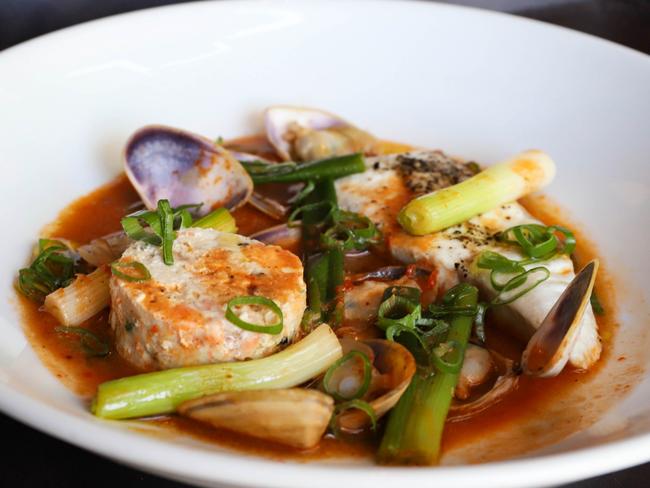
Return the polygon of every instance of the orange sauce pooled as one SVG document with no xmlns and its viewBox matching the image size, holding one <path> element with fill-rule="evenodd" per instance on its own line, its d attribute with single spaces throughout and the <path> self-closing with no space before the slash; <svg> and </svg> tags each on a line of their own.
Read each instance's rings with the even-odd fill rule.
<svg viewBox="0 0 650 488">
<path fill-rule="evenodd" d="M 527 416 L 543 414 L 544 407 L 580 382 L 586 381 L 597 373 L 609 356 L 609 350 L 616 326 L 615 320 L 616 312 L 611 281 L 602 266 L 597 282 L 599 296 L 607 313 L 598 319 L 603 345 L 603 359 L 587 373 L 566 368 L 559 376 L 549 379 L 538 379 L 522 376 L 518 388 L 498 404 L 467 420 L 447 423 L 443 438 L 443 452 L 487 436 L 513 422 L 519 421 Z M 107 358 L 87 358 L 74 337 L 66 337 L 53 331 L 58 323 L 48 314 L 39 310 L 37 305 L 21 296 L 19 300 L 26 334 L 32 345 L 55 375 L 74 391 L 86 399 L 92 396 L 101 382 L 138 373 L 135 369 L 120 358 L 113 348 Z M 47 228 L 47 235 L 84 243 L 120 229 L 120 218 L 131 212 L 139 199 L 125 176 L 121 175 L 113 181 L 74 202 L 60 213 L 58 220 Z M 225 447 L 278 459 L 306 460 L 326 457 L 373 456 L 378 438 L 364 438 L 346 442 L 326 437 L 316 448 L 306 451 L 298 451 L 270 443 L 215 429 L 189 419 L 171 416 L 146 420 L 167 429 L 171 433 L 188 434 Z M 234 212 L 240 234 L 249 234 L 280 223 L 247 205 Z M 577 228 L 564 220 L 556 208 L 543 199 L 527 200 L 523 202 L 530 212 L 548 224 L 561 222 L 572 229 Z M 523 345 L 493 328 L 488 328 L 488 343 L 509 356 L 518 357 Z M 112 342 L 107 311 L 82 324 Z M 577 230 L 578 248 L 576 253 L 579 263 L 584 263 L 597 255 L 595 247 Z M 241 138 L 238 142 L 240 147 L 252 152 L 259 138 Z"/>
</svg>

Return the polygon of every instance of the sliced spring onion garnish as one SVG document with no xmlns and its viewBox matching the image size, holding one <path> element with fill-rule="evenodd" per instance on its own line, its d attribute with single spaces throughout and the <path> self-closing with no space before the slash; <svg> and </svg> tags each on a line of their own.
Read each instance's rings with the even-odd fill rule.
<svg viewBox="0 0 650 488">
<path fill-rule="evenodd" d="M 310 194 L 313 192 L 316 186 L 313 180 L 308 180 L 305 185 L 300 191 L 300 192 L 290 199 L 289 201 L 292 205 L 302 201 Z"/>
<path fill-rule="evenodd" d="M 151 274 L 143 263 L 136 261 L 122 262 L 118 261 L 111 264 L 111 271 L 114 276 L 129 282 L 140 282 L 149 280 L 151 278 Z"/>
<path fill-rule="evenodd" d="M 510 279 L 513 273 L 521 274 L 526 270 L 519 262 L 512 260 L 496 252 L 486 250 L 481 253 L 476 261 L 479 268 L 491 270 L 490 277 L 492 287 L 497 291 L 501 290 Z"/>
<path fill-rule="evenodd" d="M 107 342 L 98 337 L 96 334 L 89 330 L 82 327 L 75 327 L 57 326 L 54 331 L 63 334 L 77 335 L 80 339 L 80 343 L 84 351 L 88 356 L 95 357 L 103 357 L 109 354 L 110 348 Z"/>
<path fill-rule="evenodd" d="M 174 227 L 174 213 L 168 200 L 163 199 L 158 201 L 158 212 L 160 220 L 161 230 L 162 244 L 163 262 L 167 265 L 172 265 L 174 261 L 173 254 L 173 242 L 175 238 Z"/>
<path fill-rule="evenodd" d="M 419 288 L 400 286 L 390 286 L 384 292 L 382 302 L 378 310 L 378 327 L 385 330 L 392 326 L 398 325 L 405 328 L 415 329 L 416 321 L 421 317 L 420 292 Z"/>
<path fill-rule="evenodd" d="M 549 260 L 557 254 L 564 254 L 568 255 L 572 254 L 575 249 L 576 241 L 574 234 L 567 228 L 560 226 L 546 226 L 539 224 L 525 224 L 512 227 L 504 231 L 497 235 L 497 239 L 502 242 L 521 247 L 521 248 L 529 259 L 521 262 L 520 264 L 528 264 L 532 262 Z M 563 234 L 563 242 L 557 237 L 557 233 Z"/>
<path fill-rule="evenodd" d="M 121 219 L 121 224 L 125 233 L 132 239 L 138 241 L 143 241 L 151 245 L 160 246 L 162 242 L 160 235 L 160 220 L 156 212 L 145 211 L 136 213 Z M 152 229 L 148 232 L 141 222 L 143 222 Z"/>
<path fill-rule="evenodd" d="M 377 416 L 372 406 L 367 402 L 358 399 L 354 399 L 340 404 L 336 406 L 330 423 L 330 428 L 337 438 L 340 435 L 341 431 L 338 420 L 341 414 L 348 410 L 355 409 L 362 411 L 367 415 L 371 423 L 371 429 L 374 431 L 377 427 Z"/>
<path fill-rule="evenodd" d="M 67 286 L 71 283 L 74 278 L 75 272 L 75 260 L 69 255 L 70 251 L 66 246 L 52 244 L 53 242 L 48 240 L 50 244 L 45 244 L 43 249 L 28 268 L 19 269 L 18 284 L 18 289 L 25 295 L 32 300 L 42 303 L 46 296 L 60 288 Z"/>
<path fill-rule="evenodd" d="M 67 246 L 60 240 L 44 238 L 40 238 L 38 242 L 39 253 L 44 251 L 48 248 L 53 247 L 58 247 L 62 249 L 67 249 Z"/>
<path fill-rule="evenodd" d="M 499 293 L 490 303 L 491 306 L 496 306 L 505 305 L 511 303 L 532 290 L 540 284 L 548 279 L 550 275 L 548 268 L 540 266 L 529 270 L 521 274 L 516 276 L 506 283 Z"/>
<path fill-rule="evenodd" d="M 461 369 L 464 358 L 464 348 L 455 340 L 439 343 L 433 350 L 433 354 L 431 355 L 432 361 L 436 369 L 445 373 L 452 374 L 458 373 Z"/>
<path fill-rule="evenodd" d="M 343 227 L 334 226 L 328 229 L 321 237 L 322 246 L 328 249 L 339 248 L 345 251 L 349 251 L 355 249 L 356 245 L 355 235 L 351 230 Z"/>
<path fill-rule="evenodd" d="M 200 219 L 195 223 L 190 212 L 198 210 L 203 204 L 190 204 L 182 205 L 176 208 L 172 208 L 168 200 L 158 200 L 157 211 L 138 211 L 121 219 L 121 224 L 125 233 L 133 240 L 142 241 L 155 246 L 162 246 L 163 260 L 167 265 L 173 264 L 173 256 L 172 251 L 175 234 L 174 230 L 188 228 L 194 226 L 216 228 L 223 225 L 224 229 L 218 228 L 218 230 L 235 231 L 234 221 L 226 209 L 220 209 Z"/>
<path fill-rule="evenodd" d="M 314 214 L 315 211 L 326 210 L 324 216 L 320 219 L 320 223 L 324 223 L 328 221 L 337 206 L 330 201 L 319 201 L 321 202 L 310 203 L 302 205 L 294 209 L 289 216 L 287 223 L 290 227 L 299 226 L 301 219 L 298 217 L 307 212 Z"/>
<path fill-rule="evenodd" d="M 327 371 L 323 380 L 323 387 L 326 392 L 338 401 L 347 401 L 362 398 L 369 389 L 371 380 L 372 366 L 369 359 L 366 354 L 360 351 L 354 350 L 347 353 L 333 364 Z M 342 373 L 341 371 L 345 372 L 345 369 L 349 361 L 360 361 L 362 365 L 362 380 L 356 391 L 352 394 L 346 395 L 340 391 L 340 387 L 344 380 L 339 380 L 336 385 L 332 385 L 333 379 L 336 380 L 337 375 Z"/>
<path fill-rule="evenodd" d="M 274 335 L 281 333 L 283 329 L 283 313 L 279 306 L 273 301 L 265 297 L 259 296 L 241 296 L 231 299 L 228 303 L 226 309 L 226 319 L 235 325 L 245 330 L 260 333 L 264 333 Z M 241 319 L 233 309 L 236 306 L 255 305 L 268 308 L 276 315 L 278 321 L 269 325 L 263 325 L 250 323 Z"/>
<path fill-rule="evenodd" d="M 332 213 L 333 226 L 328 229 L 321 237 L 321 242 L 324 247 L 330 249 L 336 247 L 344 251 L 359 250 L 364 250 L 371 244 L 378 242 L 381 234 L 372 221 L 368 218 L 355 213 L 341 210 L 337 208 Z"/>
<path fill-rule="evenodd" d="M 595 291 L 592 291 L 591 297 L 590 298 L 590 302 L 594 313 L 598 315 L 602 315 L 605 314 L 605 311 Z"/>
</svg>

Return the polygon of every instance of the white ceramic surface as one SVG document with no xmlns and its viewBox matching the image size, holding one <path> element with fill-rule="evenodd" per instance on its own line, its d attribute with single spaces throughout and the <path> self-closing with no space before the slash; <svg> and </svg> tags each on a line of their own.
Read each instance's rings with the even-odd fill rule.
<svg viewBox="0 0 650 488">
<path fill-rule="evenodd" d="M 98 421 L 41 364 L 23 336 L 13 298 L 12 280 L 39 231 L 65 204 L 118 174 L 121 145 L 135 128 L 153 122 L 183 127 L 206 135 L 229 137 L 258 130 L 260 109 L 274 103 L 302 104 L 331 110 L 380 136 L 442 149 L 489 164 L 525 148 L 540 147 L 553 155 L 560 173 L 548 193 L 570 211 L 597 243 L 619 287 L 620 332 L 616 350 L 635 354 L 647 345 L 643 332 L 650 318 L 645 276 L 650 273 L 647 256 L 650 197 L 650 59 L 640 53 L 578 33 L 505 15 L 428 3 L 388 2 L 189 3 L 114 17 L 51 34 L 0 53 L 0 178 L 2 245 L 0 256 L 0 408 L 13 417 L 69 442 L 152 472 L 208 486 L 343 487 L 435 486 L 507 486 L 546 485 L 594 475 L 650 460 L 650 382 L 646 379 L 627 397 L 616 391 L 606 392 L 623 400 L 601 423 L 556 445 L 513 461 L 429 469 L 389 469 L 338 461 L 332 465 L 281 463 L 220 451 L 190 439 L 161 440 L 133 432 L 121 424 Z"/>
</svg>

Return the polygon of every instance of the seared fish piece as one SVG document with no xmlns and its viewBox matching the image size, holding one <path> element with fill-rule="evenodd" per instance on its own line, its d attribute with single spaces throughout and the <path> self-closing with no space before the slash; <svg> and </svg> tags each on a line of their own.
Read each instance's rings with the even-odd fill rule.
<svg viewBox="0 0 650 488">
<path fill-rule="evenodd" d="M 494 234 L 516 225 L 540 222 L 534 218 L 516 201 L 477 216 L 463 223 L 426 236 L 411 236 L 397 224 L 397 216 L 401 208 L 416 196 L 455 184 L 474 175 L 479 169 L 475 163 L 458 161 L 439 151 L 417 151 L 405 153 L 366 158 L 367 171 L 337 180 L 336 186 L 339 202 L 342 208 L 368 216 L 384 231 L 391 254 L 402 263 L 416 263 L 436 269 L 438 273 L 438 285 L 441 290 L 448 289 L 462 279 L 477 283 L 489 296 L 496 293 L 490 285 L 489 272 L 477 269 L 473 262 L 482 250 L 493 250 L 515 259 L 523 258 L 514 250 L 501 248 L 494 238 Z M 551 274 L 549 279 L 509 305 L 495 308 L 502 317 L 502 321 L 524 340 L 529 339 L 574 276 L 573 264 L 567 256 L 559 256 L 545 263 Z M 584 315 L 578 339 L 570 357 L 570 363 L 579 368 L 588 368 L 600 357 L 601 347 L 593 311 L 589 305 Z"/>
<path fill-rule="evenodd" d="M 174 264 L 169 266 L 163 263 L 161 249 L 140 241 L 131 244 L 121 258 L 121 262 L 138 261 L 146 266 L 152 276 L 149 280 L 132 282 L 113 276 L 110 282 L 112 305 L 110 320 L 115 335 L 117 351 L 131 363 L 143 369 L 161 369 L 264 357 L 295 339 L 306 304 L 306 289 L 303 279 L 303 267 L 298 257 L 286 250 L 241 236 L 209 229 L 191 228 L 179 231 L 173 244 Z M 264 296 L 274 301 L 282 310 L 284 327 L 281 333 L 274 335 L 244 330 L 225 318 L 226 305 L 232 298 L 247 295 Z M 271 324 L 277 321 L 275 314 L 263 307 L 248 305 L 239 308 L 239 316 L 248 323 Z"/>
</svg>

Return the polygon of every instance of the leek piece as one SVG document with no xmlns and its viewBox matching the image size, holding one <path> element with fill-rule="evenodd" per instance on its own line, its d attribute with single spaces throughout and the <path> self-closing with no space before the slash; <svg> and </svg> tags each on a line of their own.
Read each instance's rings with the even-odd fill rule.
<svg viewBox="0 0 650 488">
<path fill-rule="evenodd" d="M 99 387 L 91 408 L 95 416 L 111 419 L 123 419 L 173 413 L 179 404 L 198 397 L 224 391 L 233 391 L 288 388 L 296 386 L 325 372 L 342 354 L 340 343 L 328 324 L 322 324 L 302 340 L 275 354 L 262 359 L 179 368 L 127 377 L 102 383 Z"/>
<path fill-rule="evenodd" d="M 490 167 L 478 174 L 458 184 L 418 197 L 407 204 L 398 214 L 398 221 L 407 232 L 414 235 L 426 235 L 459 224 L 479 214 L 516 200 L 545 186 L 551 182 L 555 174 L 555 164 L 549 156 L 540 151 L 527 151 L 513 158 Z"/>
<path fill-rule="evenodd" d="M 433 374 L 416 373 L 407 389 L 391 412 L 378 453 L 379 462 L 386 464 L 431 465 L 437 463 L 439 456 L 443 430 L 455 387 L 458 380 L 459 372 L 451 373 L 436 369 Z M 453 313 L 446 341 L 455 342 L 463 357 L 472 328 L 473 316 Z M 478 292 L 474 286 L 466 286 L 455 298 L 451 306 L 462 308 L 476 307 Z"/>
<path fill-rule="evenodd" d="M 235 220 L 229 211 L 225 208 L 220 208 L 199 219 L 192 224 L 192 227 L 208 228 L 220 231 L 233 233 L 237 232 L 237 228 Z"/>
</svg>

